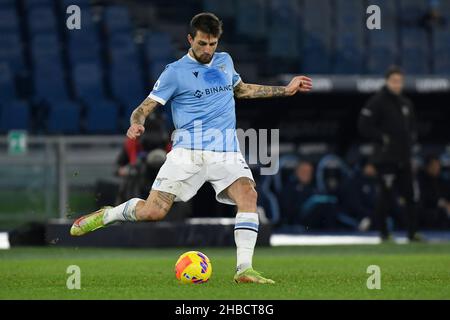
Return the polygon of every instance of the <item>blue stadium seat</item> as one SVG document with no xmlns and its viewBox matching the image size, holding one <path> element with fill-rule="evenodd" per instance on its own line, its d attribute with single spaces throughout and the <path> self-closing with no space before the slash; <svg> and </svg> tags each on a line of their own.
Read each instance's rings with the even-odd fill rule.
<svg viewBox="0 0 450 320">
<path fill-rule="evenodd" d="M 145 56 L 149 62 L 156 60 L 164 60 L 171 59 L 173 55 L 173 47 L 171 39 L 168 33 L 161 32 L 152 32 L 147 34 L 145 42 Z"/>
<path fill-rule="evenodd" d="M 0 33 L 0 62 L 7 63 L 10 67 L 13 72 L 20 72 L 26 69 L 23 57 L 22 48 L 22 44 L 20 39 L 20 35 L 17 33 L 10 33 L 6 34 Z"/>
<path fill-rule="evenodd" d="M 110 6 L 105 8 L 104 13 L 104 21 L 106 29 L 112 34 L 116 32 L 126 31 L 130 32 L 132 28 L 129 13 L 127 7 L 123 6 L 119 6 Z"/>
<path fill-rule="evenodd" d="M 248 0 L 244 1 L 237 1 L 236 6 L 237 15 L 236 20 L 236 32 L 241 35 L 248 36 L 254 38 L 260 38 L 266 35 L 267 30 L 266 7 L 264 0 Z"/>
<path fill-rule="evenodd" d="M 399 49 L 397 43 L 397 32 L 392 28 L 388 30 L 380 29 L 382 30 L 372 30 L 367 33 L 368 38 L 367 55 L 367 72 L 370 74 L 376 74 L 380 75 L 384 73 L 388 67 L 399 62 L 398 61 Z"/>
<path fill-rule="evenodd" d="M 16 91 L 14 83 L 14 79 L 11 71 L 10 68 L 7 64 L 3 63 L 4 64 L 0 64 L 0 103 L 7 103 L 15 99 L 16 97 Z"/>
<path fill-rule="evenodd" d="M 107 100 L 99 100 L 94 102 L 88 102 L 87 105 L 85 124 L 86 132 L 96 134 L 101 133 L 108 134 L 117 133 L 118 129 L 118 106 L 114 102 Z"/>
<path fill-rule="evenodd" d="M 141 70 L 137 64 L 130 61 L 126 63 L 120 63 L 112 66 L 111 71 L 111 75 L 110 77 L 112 94 L 121 104 L 125 106 L 127 118 L 129 115 L 129 111 L 137 106 L 145 97 L 145 95 Z"/>
<path fill-rule="evenodd" d="M 415 74 L 426 74 L 430 72 L 430 67 L 429 44 L 427 35 L 424 29 L 416 27 L 403 27 L 401 30 L 401 43 L 402 53 L 401 60 L 403 69 L 408 73 Z"/>
<path fill-rule="evenodd" d="M 325 50 L 314 50 L 310 49 L 308 50 L 304 50 L 301 57 L 301 71 L 310 74 L 326 74 L 331 73 L 331 64 L 330 57 L 329 53 Z"/>
<path fill-rule="evenodd" d="M 8 9 L 15 8 L 15 2 L 17 1 L 13 0 L 0 0 L 0 10 L 3 9 Z"/>
<path fill-rule="evenodd" d="M 80 132 L 80 107 L 77 103 L 67 100 L 54 100 L 50 101 L 49 105 L 46 128 L 48 133 L 55 134 L 76 134 Z"/>
<path fill-rule="evenodd" d="M 269 56 L 279 58 L 298 59 L 300 52 L 299 43 L 296 41 L 292 41 L 292 39 L 297 39 L 297 35 L 293 32 L 290 32 L 286 30 L 278 30 L 271 29 L 269 37 L 268 52 Z"/>
<path fill-rule="evenodd" d="M 0 9 L 0 33 L 11 32 L 18 32 L 19 28 L 19 21 L 16 10 L 15 8 L 2 8 L 4 9 Z"/>
<path fill-rule="evenodd" d="M 333 70 L 335 74 L 362 74 L 364 70 L 364 62 L 363 55 L 360 49 L 355 46 L 348 46 L 335 51 L 334 59 L 335 59 L 334 69 Z"/>
<path fill-rule="evenodd" d="M 42 33 L 46 33 L 51 32 L 56 30 L 56 22 L 55 15 L 52 8 L 47 8 L 39 7 L 30 10 L 28 14 L 28 20 L 29 30 L 30 34 Z"/>
<path fill-rule="evenodd" d="M 36 65 L 33 74 L 33 78 L 34 98 L 38 101 L 42 100 L 49 101 L 63 101 L 69 99 L 69 95 L 62 65 L 60 65 L 47 61 L 46 63 L 42 62 L 42 63 Z"/>
<path fill-rule="evenodd" d="M 450 48 L 440 48 L 435 51 L 434 56 L 434 66 L 433 70 L 435 74 L 441 75 L 450 76 Z"/>
<path fill-rule="evenodd" d="M 17 100 L 2 104 L 3 108 L 0 119 L 0 132 L 6 132 L 15 129 L 19 129 L 28 130 L 30 122 L 30 112 L 28 104 L 25 102 Z"/>
<path fill-rule="evenodd" d="M 36 8 L 52 8 L 53 4 L 53 0 L 24 0 L 24 7 L 28 10 Z"/>
<path fill-rule="evenodd" d="M 418 22 L 427 11 L 428 7 L 428 0 L 399 0 L 399 9 L 401 13 L 400 18 L 403 23 L 409 24 L 413 25 L 418 23 Z"/>
<path fill-rule="evenodd" d="M 331 35 L 332 29 L 331 20 L 332 22 L 332 11 L 331 2 L 328 0 L 305 0 L 303 4 L 303 27 L 306 32 L 314 31 L 318 33 L 321 33 L 327 36 Z"/>
<path fill-rule="evenodd" d="M 100 56 L 101 44 L 102 42 L 99 35 L 97 27 L 94 23 L 90 14 L 87 11 L 83 16 L 82 26 L 81 30 L 67 31 L 68 37 L 68 46 L 69 60 L 71 64 L 83 62 L 89 62 L 100 63 Z"/>
<path fill-rule="evenodd" d="M 430 69 L 429 58 L 426 49 L 417 47 L 415 48 L 410 48 L 405 51 L 402 56 L 401 63 L 402 67 L 407 74 L 430 74 Z"/>
<path fill-rule="evenodd" d="M 149 69 L 148 71 L 150 79 L 150 82 L 153 83 L 157 80 L 159 76 L 163 71 L 167 64 L 171 63 L 172 61 L 168 59 L 164 60 L 156 60 L 149 64 Z"/>
<path fill-rule="evenodd" d="M 300 49 L 298 39 L 301 32 L 300 27 L 301 18 L 299 2 L 294 0 L 289 0 L 285 1 L 273 1 L 268 8 L 270 15 L 270 26 L 268 29 L 268 54 L 272 57 L 277 57 L 298 60 L 300 53 Z"/>
<path fill-rule="evenodd" d="M 102 71 L 100 65 L 93 63 L 79 63 L 74 66 L 73 71 L 73 80 L 76 96 L 84 101 L 84 102 L 100 100 L 104 98 L 103 78 Z"/>
<path fill-rule="evenodd" d="M 236 7 L 234 1 L 212 0 L 203 0 L 202 3 L 202 7 L 205 12 L 212 12 L 216 13 L 219 17 L 226 18 L 231 18 L 235 17 L 236 11 Z"/>
<path fill-rule="evenodd" d="M 114 63 L 121 63 L 125 60 L 133 60 L 138 61 L 138 55 L 136 45 L 130 33 L 115 33 L 109 38 L 108 45 L 110 50 L 111 58 Z"/>
<path fill-rule="evenodd" d="M 313 74 L 322 74 L 331 73 L 330 47 L 330 43 L 325 41 L 327 41 L 330 39 L 325 39 L 318 33 L 314 32 L 310 32 L 306 34 L 303 40 L 303 46 L 301 54 L 301 71 Z"/>
<path fill-rule="evenodd" d="M 39 34 L 34 36 L 31 41 L 31 48 L 32 60 L 33 62 L 44 61 L 49 61 L 61 63 L 62 59 L 61 58 L 61 52 L 60 43 L 56 33 L 47 33 L 45 34 Z"/>
<path fill-rule="evenodd" d="M 368 50 L 367 70 L 369 74 L 374 74 L 381 75 L 385 73 L 385 72 L 390 66 L 398 63 L 397 54 L 392 50 L 388 48 L 376 47 Z"/>
<path fill-rule="evenodd" d="M 386 30 L 382 29 L 380 30 L 372 30 L 367 34 L 368 38 L 368 44 L 369 52 L 373 48 L 387 48 L 393 51 L 398 51 L 397 38 L 397 32 L 393 30 Z"/>
</svg>

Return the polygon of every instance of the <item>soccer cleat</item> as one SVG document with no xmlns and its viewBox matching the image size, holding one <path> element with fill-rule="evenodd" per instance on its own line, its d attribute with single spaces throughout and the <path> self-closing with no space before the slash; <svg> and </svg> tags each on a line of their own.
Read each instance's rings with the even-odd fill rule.
<svg viewBox="0 0 450 320">
<path fill-rule="evenodd" d="M 249 268 L 237 274 L 234 277 L 234 281 L 237 283 L 252 283 L 269 284 L 273 284 L 276 282 L 272 280 L 262 277 L 260 273 L 256 271 L 252 268 Z"/>
<path fill-rule="evenodd" d="M 76 220 L 73 224 L 70 230 L 70 234 L 73 236 L 81 236 L 89 232 L 96 230 L 105 226 L 103 222 L 103 218 L 106 210 L 113 207 L 103 207 L 95 212 L 81 217 Z"/>
</svg>

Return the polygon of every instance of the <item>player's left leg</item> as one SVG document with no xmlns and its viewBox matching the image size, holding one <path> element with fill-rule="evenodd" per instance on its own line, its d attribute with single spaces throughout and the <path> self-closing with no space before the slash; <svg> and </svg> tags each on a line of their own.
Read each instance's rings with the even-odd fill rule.
<svg viewBox="0 0 450 320">
<path fill-rule="evenodd" d="M 236 217 L 235 230 L 235 241 L 237 248 L 237 268 L 234 280 L 238 283 L 252 282 L 255 283 L 274 283 L 274 281 L 263 277 L 256 271 L 252 267 L 252 259 L 257 239 L 259 224 L 259 220 L 257 212 L 257 194 L 254 181 L 247 177 L 241 177 L 232 183 L 226 190 L 228 197 L 236 203 L 238 210 Z"/>
</svg>

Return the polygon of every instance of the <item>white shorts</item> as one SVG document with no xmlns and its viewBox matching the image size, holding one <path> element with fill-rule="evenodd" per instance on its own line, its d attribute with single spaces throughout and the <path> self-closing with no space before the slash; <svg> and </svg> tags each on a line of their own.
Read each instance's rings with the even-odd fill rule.
<svg viewBox="0 0 450 320">
<path fill-rule="evenodd" d="M 235 181 L 239 178 L 246 177 L 254 181 L 251 171 L 245 160 L 240 152 L 219 152 L 199 150 L 193 150 L 182 148 L 175 148 L 167 154 L 166 160 L 160 169 L 156 178 L 152 186 L 152 190 L 158 190 L 176 195 L 175 201 L 187 201 L 192 198 L 206 181 L 211 183 L 215 191 L 217 201 L 227 204 L 235 205 L 235 202 L 226 195 L 223 191 Z"/>
</svg>

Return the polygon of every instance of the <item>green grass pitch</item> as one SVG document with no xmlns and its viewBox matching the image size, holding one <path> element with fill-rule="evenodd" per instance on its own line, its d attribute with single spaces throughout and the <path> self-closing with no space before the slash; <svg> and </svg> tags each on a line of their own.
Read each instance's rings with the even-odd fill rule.
<svg viewBox="0 0 450 320">
<path fill-rule="evenodd" d="M 384 244 L 376 246 L 337 246 L 257 248 L 254 260 L 254 267 L 265 275 L 277 281 L 276 285 L 235 284 L 232 280 L 234 274 L 235 248 L 119 249 L 51 248 L 16 248 L 0 251 L 0 299 L 210 299 L 450 299 L 450 244 L 414 244 L 406 245 Z M 179 255 L 187 250 L 200 250 L 209 256 L 213 265 L 212 277 L 208 283 L 197 285 L 183 285 L 178 283 L 173 272 L 175 262 Z M 69 265 L 78 265 L 81 270 L 81 290 L 68 290 L 65 284 L 69 275 L 65 271 Z M 369 290 L 366 285 L 369 275 L 366 268 L 370 265 L 378 265 L 381 270 L 381 290 Z"/>
</svg>

